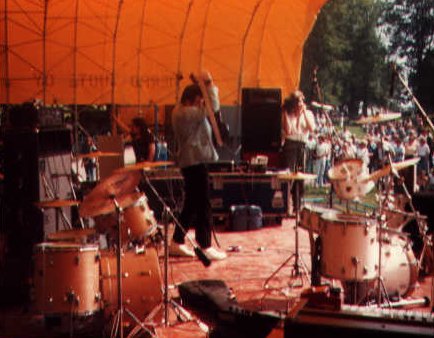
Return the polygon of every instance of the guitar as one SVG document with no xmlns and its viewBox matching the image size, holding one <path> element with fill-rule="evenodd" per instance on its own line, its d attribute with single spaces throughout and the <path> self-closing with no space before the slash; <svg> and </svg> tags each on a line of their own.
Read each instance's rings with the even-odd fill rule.
<svg viewBox="0 0 434 338">
<path fill-rule="evenodd" d="M 204 99 L 209 118 L 213 131 L 213 139 L 216 144 L 221 147 L 228 142 L 229 136 L 229 126 L 223 122 L 220 111 L 215 112 L 212 108 L 211 101 L 208 90 L 201 76 L 197 77 L 191 72 L 190 77 L 193 83 L 198 84 L 203 94 Z"/>
</svg>

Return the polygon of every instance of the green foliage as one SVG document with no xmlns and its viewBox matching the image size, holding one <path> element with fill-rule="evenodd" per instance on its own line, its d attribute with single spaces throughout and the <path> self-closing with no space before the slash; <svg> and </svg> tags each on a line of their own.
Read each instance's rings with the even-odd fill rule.
<svg viewBox="0 0 434 338">
<path fill-rule="evenodd" d="M 324 7 L 318 17 L 317 22 L 305 46 L 301 85 L 302 90 L 306 93 L 310 93 L 312 86 L 310 75 L 315 65 L 319 66 L 318 79 L 325 102 L 340 105 L 345 104 L 349 107 L 351 115 L 355 115 L 361 101 L 368 105 L 378 105 L 385 104 L 388 90 L 388 68 L 386 62 L 386 51 L 377 33 L 377 24 L 382 8 L 377 0 L 330 0 Z"/>
<path fill-rule="evenodd" d="M 391 58 L 400 60 L 404 69 L 408 75 L 409 83 L 412 88 L 415 95 L 428 111 L 434 111 L 432 81 L 434 70 L 434 0 L 388 0 L 383 3 L 383 13 L 380 19 L 380 23 L 384 31 L 389 37 L 389 49 Z"/>
</svg>

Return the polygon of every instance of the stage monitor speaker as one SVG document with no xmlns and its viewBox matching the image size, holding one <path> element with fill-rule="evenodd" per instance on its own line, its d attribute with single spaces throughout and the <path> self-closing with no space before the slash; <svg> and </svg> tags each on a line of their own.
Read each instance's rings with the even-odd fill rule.
<svg viewBox="0 0 434 338">
<path fill-rule="evenodd" d="M 241 143 L 243 152 L 278 151 L 280 147 L 281 139 L 281 90 L 277 88 L 242 88 L 242 113 L 241 120 L 242 124 Z"/>
</svg>

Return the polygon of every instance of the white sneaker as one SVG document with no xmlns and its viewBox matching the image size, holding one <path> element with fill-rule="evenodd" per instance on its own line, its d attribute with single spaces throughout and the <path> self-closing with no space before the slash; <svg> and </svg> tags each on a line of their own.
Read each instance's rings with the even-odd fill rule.
<svg viewBox="0 0 434 338">
<path fill-rule="evenodd" d="M 226 258 L 227 258 L 227 254 L 225 252 L 221 251 L 218 250 L 213 247 L 209 247 L 209 248 L 203 250 L 206 256 L 209 260 L 222 260 Z"/>
<path fill-rule="evenodd" d="M 184 244 L 179 244 L 175 242 L 172 241 L 169 247 L 169 254 L 170 256 L 185 257 L 193 257 L 195 256 L 194 252 L 190 249 Z"/>
</svg>

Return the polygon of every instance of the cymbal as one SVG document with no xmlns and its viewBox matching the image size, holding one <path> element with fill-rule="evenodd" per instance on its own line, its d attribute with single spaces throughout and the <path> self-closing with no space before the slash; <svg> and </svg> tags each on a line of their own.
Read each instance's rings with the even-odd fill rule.
<svg viewBox="0 0 434 338">
<path fill-rule="evenodd" d="M 79 211 L 81 217 L 93 217 L 102 214 L 108 213 L 115 210 L 113 199 L 114 197 L 119 202 L 123 197 L 134 192 L 140 180 L 140 172 L 127 172 L 121 173 L 117 172 L 102 181 L 84 198 Z"/>
<path fill-rule="evenodd" d="M 121 154 L 122 153 L 114 152 L 110 152 L 94 151 L 96 152 L 85 153 L 77 155 L 76 158 L 81 159 L 86 158 L 90 158 L 107 157 L 111 157 L 120 156 Z"/>
<path fill-rule="evenodd" d="M 318 177 L 316 176 L 318 175 L 314 174 L 299 172 L 291 172 L 293 173 L 289 173 L 279 174 L 278 173 L 277 178 L 283 180 L 312 180 Z"/>
<path fill-rule="evenodd" d="M 122 168 L 115 170 L 116 173 L 122 173 L 139 170 L 150 169 L 159 167 L 168 166 L 174 165 L 174 162 L 168 161 L 157 161 L 153 162 L 149 161 L 144 161 L 146 162 L 141 162 L 126 166 Z"/>
<path fill-rule="evenodd" d="M 391 171 L 391 167 L 390 165 L 386 165 L 385 167 L 374 172 L 369 175 L 368 176 L 368 177 L 363 180 L 365 182 L 370 180 L 375 181 L 381 178 L 382 177 L 389 175 Z M 393 163 L 392 164 L 394 170 L 401 170 L 412 166 L 417 164 L 420 160 L 419 156 L 414 158 L 410 159 L 404 161 Z"/>
<path fill-rule="evenodd" d="M 314 108 L 322 109 L 328 111 L 333 110 L 334 107 L 332 105 L 320 103 L 315 101 L 312 101 L 311 104 Z"/>
<path fill-rule="evenodd" d="M 47 208 L 58 208 L 63 207 L 76 206 L 80 204 L 80 201 L 76 200 L 66 200 L 54 199 L 56 200 L 51 200 L 36 202 L 35 205 L 42 209 Z"/>
<path fill-rule="evenodd" d="M 80 208 L 80 217 L 94 217 L 108 214 L 116 212 L 116 207 L 113 200 L 110 198 L 96 198 L 89 200 L 83 202 L 86 203 L 85 208 Z M 116 197 L 116 201 L 120 207 L 123 209 L 134 204 L 140 197 L 142 193 L 136 192 L 132 192 L 132 193 L 120 195 L 121 196 Z"/>
<path fill-rule="evenodd" d="M 373 116 L 363 117 L 356 121 L 354 122 L 357 124 L 363 124 L 378 123 L 390 121 L 395 120 L 401 118 L 401 113 L 388 113 L 386 114 L 378 114 Z"/>
</svg>

